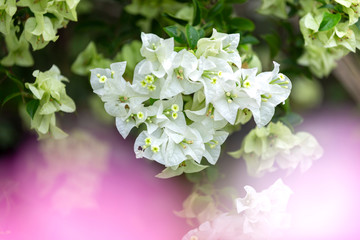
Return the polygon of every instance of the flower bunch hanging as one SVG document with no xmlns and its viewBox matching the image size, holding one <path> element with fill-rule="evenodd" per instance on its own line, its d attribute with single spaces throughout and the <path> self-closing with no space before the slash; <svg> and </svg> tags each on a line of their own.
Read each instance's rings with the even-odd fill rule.
<svg viewBox="0 0 360 240">
<path fill-rule="evenodd" d="M 138 63 L 135 68 L 132 83 L 128 82 L 122 77 L 126 67 L 126 62 L 120 62 L 111 64 L 109 69 L 98 68 L 91 70 L 91 84 L 94 91 L 104 102 L 107 113 L 116 118 L 116 125 L 120 134 L 125 138 L 134 127 L 145 126 L 135 141 L 134 150 L 138 158 L 144 157 L 162 163 L 166 168 L 158 177 L 169 177 L 179 175 L 185 172 L 198 172 L 205 168 L 203 159 L 212 164 L 216 163 L 220 154 L 221 146 L 228 136 L 229 132 L 225 130 L 225 126 L 243 124 L 253 117 L 258 127 L 262 127 L 269 123 L 274 114 L 275 107 L 287 99 L 291 90 L 291 82 L 285 75 L 279 72 L 279 64 L 275 63 L 273 71 L 258 73 L 258 68 L 249 69 L 243 68 L 241 58 L 237 49 L 240 38 L 240 34 L 227 34 L 218 32 L 214 29 L 211 37 L 198 39 L 196 50 L 183 49 L 175 52 L 173 38 L 163 39 L 153 34 L 141 33 L 142 45 L 140 52 L 145 59 Z"/>
</svg>

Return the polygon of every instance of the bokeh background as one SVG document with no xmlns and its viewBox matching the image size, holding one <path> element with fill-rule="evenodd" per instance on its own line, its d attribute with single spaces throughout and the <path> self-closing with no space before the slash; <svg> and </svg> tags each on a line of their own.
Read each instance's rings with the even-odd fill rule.
<svg viewBox="0 0 360 240">
<path fill-rule="evenodd" d="M 12 240 L 133 239 L 179 239 L 195 226 L 188 225 L 185 219 L 179 217 L 173 212 L 181 210 L 183 202 L 192 190 L 192 184 L 183 176 L 166 180 L 154 178 L 163 168 L 145 159 L 136 159 L 132 148 L 136 132 L 125 140 L 117 133 L 113 118 L 107 116 L 103 109 L 102 104 L 92 92 L 87 75 L 75 74 L 71 67 L 80 52 L 84 50 L 91 40 L 95 42 L 99 53 L 110 59 L 124 59 L 122 46 L 139 39 L 141 31 L 150 31 L 167 38 L 162 28 L 167 25 L 169 20 L 161 17 L 162 11 L 176 11 L 179 5 L 161 4 L 148 15 L 145 9 L 138 9 L 138 13 L 132 14 L 124 10 L 132 1 L 100 0 L 96 1 L 82 0 L 78 7 L 79 21 L 69 23 L 66 29 L 60 29 L 58 41 L 50 43 L 45 49 L 32 53 L 37 67 L 22 68 L 18 67 L 11 68 L 13 73 L 20 76 L 23 82 L 33 82 L 32 71 L 36 69 L 47 70 L 55 63 L 70 80 L 67 86 L 67 93 L 76 101 L 77 113 L 70 115 L 57 115 L 58 121 L 70 137 L 65 140 L 49 140 L 38 141 L 35 133 L 29 130 L 20 98 L 8 102 L 0 109 L 0 239 Z M 360 115 L 358 107 L 360 86 L 359 57 L 354 53 L 342 59 L 332 74 L 321 80 L 302 77 L 294 78 L 291 105 L 293 110 L 303 116 L 304 122 L 295 128 L 296 131 L 306 131 L 315 136 L 324 150 L 324 154 L 305 174 L 296 171 L 289 175 L 283 172 L 275 172 L 260 178 L 249 177 L 243 160 L 232 158 L 225 153 L 240 148 L 242 139 L 255 124 L 251 121 L 238 132 L 230 136 L 224 146 L 218 165 L 221 176 L 218 186 L 234 186 L 242 198 L 245 194 L 243 185 L 250 185 L 259 191 L 268 187 L 280 176 L 294 191 L 287 208 L 292 216 L 292 227 L 284 233 L 283 239 L 295 240 L 300 239 L 313 240 L 360 239 Z M 249 2 L 234 10 L 239 16 L 248 17 L 256 24 L 255 36 L 266 29 L 276 29 L 276 24 L 267 18 L 255 15 L 253 3 Z M 265 70 L 269 70 L 272 64 L 270 59 L 271 51 L 263 40 L 253 47 Z M 18 87 L 11 82 L 1 77 L 0 100 Z M 294 75 L 305 70 L 288 68 Z M 289 66 L 280 54 L 278 58 L 285 66 Z M 187 15 L 186 8 L 181 14 Z M 188 1 L 177 1 L 182 4 Z"/>
</svg>

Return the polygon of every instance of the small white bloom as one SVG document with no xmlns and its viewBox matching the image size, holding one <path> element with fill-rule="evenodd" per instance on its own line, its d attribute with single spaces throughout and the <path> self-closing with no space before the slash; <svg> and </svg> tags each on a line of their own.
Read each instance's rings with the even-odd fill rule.
<svg viewBox="0 0 360 240">
<path fill-rule="evenodd" d="M 141 37 L 143 44 L 140 50 L 142 56 L 148 60 L 145 65 L 158 77 L 163 77 L 168 69 L 171 67 L 171 59 L 174 52 L 174 42 L 173 38 L 165 39 L 165 40 L 159 37 L 154 34 L 148 33 L 150 34 L 141 33 Z"/>
<path fill-rule="evenodd" d="M 140 112 L 137 113 L 137 118 L 141 120 L 142 119 L 144 118 L 144 113 L 140 111 Z"/>
<path fill-rule="evenodd" d="M 203 38 L 198 41 L 196 54 L 199 59 L 202 56 L 207 58 L 207 57 L 211 56 L 223 59 L 228 62 L 235 64 L 239 68 L 241 68 L 241 59 L 237 49 L 240 39 L 240 34 L 230 34 L 220 33 L 213 29 L 213 35 L 209 38 Z"/>
<path fill-rule="evenodd" d="M 191 80 L 201 82 L 204 88 L 205 99 L 207 104 L 211 102 L 218 96 L 224 94 L 224 91 L 222 85 L 228 81 L 232 81 L 233 71 L 230 65 L 224 60 L 219 58 L 212 57 L 204 58 L 202 55 L 199 61 L 199 65 L 198 70 L 194 72 L 189 76 Z M 221 72 L 221 78 L 219 78 L 218 73 Z"/>
<path fill-rule="evenodd" d="M 257 193 L 254 188 L 247 186 L 244 187 L 247 193 L 246 197 L 236 199 L 236 202 L 238 213 L 243 215 L 245 218 L 243 226 L 244 233 L 254 237 L 265 237 L 275 233 L 280 229 L 285 228 L 289 226 L 289 216 L 286 212 L 286 208 L 289 198 L 292 193 L 291 189 L 283 183 L 281 179 L 279 179 L 267 189 Z"/>
<path fill-rule="evenodd" d="M 249 239 L 244 234 L 241 227 L 244 221 L 242 217 L 237 215 L 233 215 L 226 213 L 222 213 L 215 218 L 211 221 L 207 221 L 202 223 L 199 227 L 188 232 L 181 240 L 191 240 L 195 239 L 204 240 L 202 239 L 211 240 L 238 240 Z"/>
<path fill-rule="evenodd" d="M 308 133 L 304 132 L 299 132 L 294 136 L 293 147 L 287 151 L 281 151 L 275 160 L 281 169 L 286 169 L 290 172 L 297 168 L 300 164 L 301 171 L 307 171 L 311 166 L 313 161 L 318 159 L 323 155 L 323 150 L 317 141 L 313 136 Z"/>
<path fill-rule="evenodd" d="M 171 109 L 173 112 L 178 112 L 179 110 L 179 105 L 175 104 L 172 104 Z"/>
<path fill-rule="evenodd" d="M 199 90 L 203 86 L 199 82 L 195 82 L 191 80 L 189 76 L 197 69 L 198 63 L 198 59 L 193 54 L 188 51 L 184 49 L 173 56 L 171 68 L 167 72 L 167 77 L 165 82 L 162 88 L 160 96 L 161 99 L 168 98 L 172 97 L 180 93 L 187 94 L 191 94 Z"/>
<path fill-rule="evenodd" d="M 172 118 L 175 120 L 176 118 L 177 120 L 178 114 L 177 112 L 173 112 L 172 114 Z"/>
<path fill-rule="evenodd" d="M 156 76 L 156 72 L 155 72 L 151 69 L 147 68 L 148 61 L 147 60 L 143 60 L 136 65 L 134 72 L 133 82 L 133 86 L 134 90 L 138 92 L 139 94 L 148 96 L 149 98 L 158 99 L 159 99 L 160 93 L 165 80 L 163 77 Z"/>
<path fill-rule="evenodd" d="M 256 80 L 259 84 L 259 92 L 262 100 L 259 109 L 251 109 L 256 123 L 258 127 L 264 126 L 270 121 L 273 116 L 275 111 L 275 107 L 279 104 L 283 102 L 289 97 L 291 90 L 292 85 L 289 79 L 284 75 L 279 73 L 279 64 L 274 61 L 274 70 L 271 72 L 263 72 L 256 76 Z"/>
<path fill-rule="evenodd" d="M 160 147 L 156 145 L 152 145 L 151 148 L 152 152 L 157 153 L 160 151 Z"/>
</svg>

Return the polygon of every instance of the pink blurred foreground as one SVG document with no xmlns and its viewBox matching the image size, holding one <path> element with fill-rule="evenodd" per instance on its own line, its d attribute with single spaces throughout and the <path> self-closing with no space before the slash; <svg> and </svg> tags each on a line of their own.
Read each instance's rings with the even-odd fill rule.
<svg viewBox="0 0 360 240">
<path fill-rule="evenodd" d="M 153 177 L 162 169 L 149 162 L 135 158 L 131 141 L 123 141 L 119 135 L 105 134 L 102 137 L 80 131 L 72 133 L 66 141 L 56 142 L 37 142 L 35 138 L 28 140 L 13 157 L 15 165 L 1 166 L 1 192 L 0 239 L 9 240 L 75 240 L 85 239 L 89 240 L 104 239 L 179 239 L 188 229 L 184 220 L 176 216 L 172 211 L 181 209 L 182 202 L 188 192 L 187 188 L 177 179 L 166 181 Z"/>
<path fill-rule="evenodd" d="M 181 239 L 192 227 L 186 225 L 186 221 L 174 215 L 173 211 L 182 209 L 182 202 L 190 192 L 192 186 L 181 178 L 163 180 L 153 177 L 163 168 L 155 163 L 142 159 L 136 159 L 133 152 L 133 139 L 123 141 L 114 128 L 100 134 L 90 133 L 83 130 L 73 131 L 69 139 L 63 142 L 38 142 L 33 138 L 26 141 L 13 156 L 2 157 L 0 169 L 0 240 L 67 240 L 158 239 Z M 303 174 L 297 171 L 288 176 L 279 172 L 258 179 L 247 177 L 243 161 L 236 161 L 223 154 L 219 161 L 220 168 L 226 170 L 228 185 L 235 186 L 240 190 L 246 185 L 251 185 L 259 191 L 267 187 L 277 178 L 281 176 L 285 184 L 289 185 L 294 193 L 290 198 L 288 209 L 292 217 L 292 226 L 283 238 L 289 240 L 311 240 L 360 239 L 360 115 L 348 108 L 332 108 L 306 117 L 301 130 L 309 132 L 315 136 L 324 149 L 324 156 L 313 164 L 312 168 Z"/>
</svg>

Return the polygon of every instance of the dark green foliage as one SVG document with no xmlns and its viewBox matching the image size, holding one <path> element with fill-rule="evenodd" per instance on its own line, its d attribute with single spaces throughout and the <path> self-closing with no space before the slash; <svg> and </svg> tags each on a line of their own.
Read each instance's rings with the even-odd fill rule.
<svg viewBox="0 0 360 240">
<path fill-rule="evenodd" d="M 37 109 L 38 109 L 40 101 L 36 99 L 34 99 L 30 101 L 26 104 L 26 108 L 27 112 L 32 119 L 33 119 L 34 116 Z"/>
</svg>

